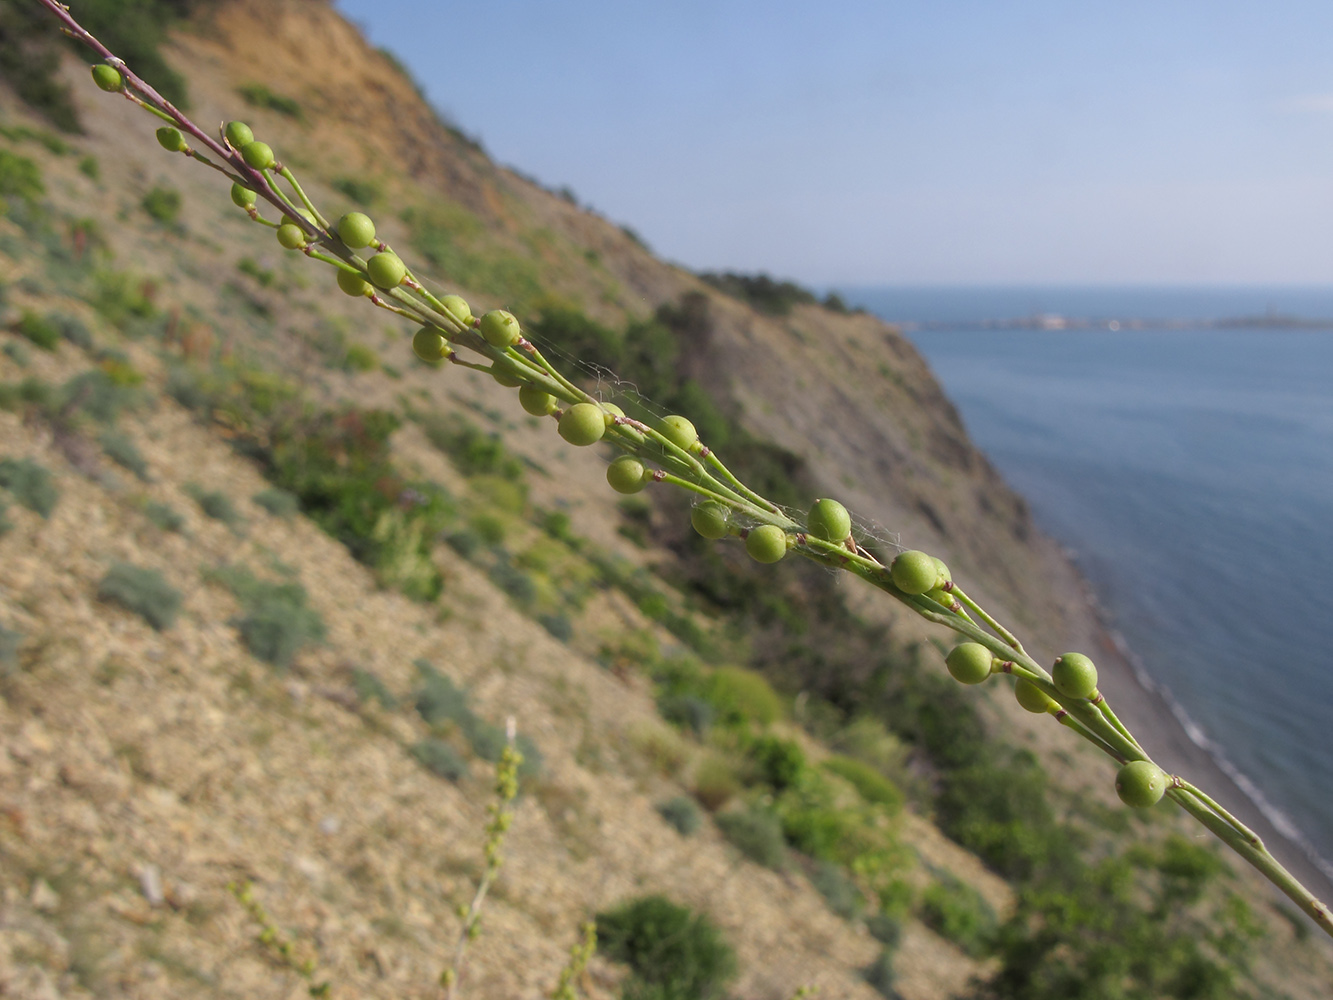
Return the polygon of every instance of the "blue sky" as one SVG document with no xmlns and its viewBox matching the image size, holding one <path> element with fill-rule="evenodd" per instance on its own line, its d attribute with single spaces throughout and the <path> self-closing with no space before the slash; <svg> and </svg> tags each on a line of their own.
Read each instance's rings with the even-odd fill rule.
<svg viewBox="0 0 1333 1000">
<path fill-rule="evenodd" d="M 417 0 L 337 0 L 337 7 L 408 65 L 435 104 L 496 157 L 637 230 L 658 253 L 694 269 L 762 270 L 810 284 L 1031 283 L 1228 284 L 1333 283 L 1333 4 L 1192 2 L 824 2 L 572 2 L 505 0 L 453 5 Z"/>
</svg>

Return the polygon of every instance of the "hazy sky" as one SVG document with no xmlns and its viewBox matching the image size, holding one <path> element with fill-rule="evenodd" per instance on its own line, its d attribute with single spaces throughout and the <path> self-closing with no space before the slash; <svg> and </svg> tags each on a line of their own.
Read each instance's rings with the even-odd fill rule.
<svg viewBox="0 0 1333 1000">
<path fill-rule="evenodd" d="M 693 269 L 763 270 L 807 283 L 1333 283 L 1333 3 L 1249 3 L 1116 0 L 1112 2 L 697 2 L 489 0 L 465 4 L 399 0 L 336 0 L 339 8 L 408 64 L 435 104 L 500 160 L 557 187 L 568 184 L 583 202 L 638 231 L 656 251 Z"/>
</svg>

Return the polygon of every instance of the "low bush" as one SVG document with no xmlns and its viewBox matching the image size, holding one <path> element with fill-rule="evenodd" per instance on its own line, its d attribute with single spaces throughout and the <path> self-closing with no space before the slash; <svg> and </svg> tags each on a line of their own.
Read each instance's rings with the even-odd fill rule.
<svg viewBox="0 0 1333 1000">
<path fill-rule="evenodd" d="M 108 430 L 101 435 L 99 441 L 104 453 L 114 462 L 131 472 L 142 481 L 148 481 L 150 477 L 146 461 L 132 439 L 124 433 L 112 430 Z"/>
<path fill-rule="evenodd" d="M 902 923 L 899 918 L 884 911 L 880 911 L 867 917 L 864 922 L 868 932 L 888 950 L 896 950 L 901 941 L 902 933 Z"/>
<path fill-rule="evenodd" d="M 13 522 L 7 516 L 8 503 L 2 498 L 0 498 L 0 537 L 2 537 L 14 528 Z"/>
<path fill-rule="evenodd" d="M 757 767 L 759 779 L 779 793 L 796 784 L 806 767 L 806 757 L 798 744 L 791 740 L 765 735 L 751 741 L 746 751 Z"/>
<path fill-rule="evenodd" d="M 30 159 L 0 148 L 0 200 L 7 198 L 14 198 L 21 201 L 32 202 L 45 193 L 40 167 Z"/>
<path fill-rule="evenodd" d="M 360 703 L 365 704 L 373 700 L 378 702 L 384 709 L 393 710 L 397 705 L 397 699 L 380 678 L 370 670 L 358 667 L 353 667 L 351 673 L 351 677 L 354 690 Z"/>
<path fill-rule="evenodd" d="M 16 331 L 40 349 L 46 351 L 54 351 L 61 340 L 61 331 L 50 318 L 25 310 L 15 327 Z"/>
<path fill-rule="evenodd" d="M 710 811 L 717 811 L 741 791 L 741 786 L 732 764 L 721 755 L 711 754 L 702 759 L 697 766 L 694 777 L 694 795 L 699 802 Z"/>
<path fill-rule="evenodd" d="M 558 613 L 546 613 L 537 616 L 537 620 L 552 637 L 563 643 L 567 643 L 573 638 L 573 626 L 569 619 L 566 615 Z"/>
<path fill-rule="evenodd" d="M 467 764 L 450 745 L 438 739 L 429 738 L 418 742 L 412 746 L 410 752 L 424 767 L 432 773 L 453 782 L 459 782 L 468 772 Z"/>
<path fill-rule="evenodd" d="M 421 684 L 416 693 L 414 705 L 421 718 L 430 726 L 439 726 L 449 723 L 459 724 L 472 717 L 467 694 L 425 660 L 417 660 L 415 664 L 421 678 Z"/>
<path fill-rule="evenodd" d="M 173 532 L 179 532 L 184 528 L 185 518 L 173 508 L 166 504 L 155 501 L 149 501 L 143 505 L 143 512 L 146 518 L 160 529 Z"/>
<path fill-rule="evenodd" d="M 237 92 L 249 106 L 271 110 L 298 121 L 303 120 L 303 112 L 300 104 L 292 98 L 276 93 L 263 83 L 255 82 L 236 87 Z"/>
<path fill-rule="evenodd" d="M 697 696 L 688 694 L 666 694 L 658 698 L 657 707 L 660 715 L 667 721 L 691 733 L 696 737 L 701 739 L 705 736 L 715 720 L 716 712 L 711 702 Z"/>
<path fill-rule="evenodd" d="M 763 676 L 753 671 L 738 667 L 720 667 L 712 674 L 708 687 L 708 696 L 716 708 L 721 721 L 734 725 L 746 722 L 768 725 L 778 720 L 783 714 L 783 701 Z"/>
<path fill-rule="evenodd" d="M 776 816 L 768 810 L 753 807 L 742 810 L 719 814 L 715 818 L 715 822 L 726 838 L 751 861 L 776 870 L 785 867 L 787 854 L 782 825 Z"/>
<path fill-rule="evenodd" d="M 244 522 L 230 497 L 222 492 L 205 490 L 196 484 L 187 484 L 184 489 L 196 502 L 205 515 L 212 519 L 217 520 L 236 531 Z"/>
<path fill-rule="evenodd" d="M 19 632 L 0 625 L 0 674 L 9 674 L 18 666 L 18 653 L 24 636 Z"/>
<path fill-rule="evenodd" d="M 141 201 L 141 206 L 146 213 L 156 221 L 164 225 L 173 225 L 177 220 L 181 207 L 181 197 L 179 192 L 174 189 L 158 185 L 154 187 L 147 192 Z"/>
<path fill-rule="evenodd" d="M 347 348 L 341 366 L 347 371 L 357 373 L 365 373 L 377 370 L 380 366 L 380 360 L 378 354 L 368 346 L 354 342 Z"/>
<path fill-rule="evenodd" d="M 693 800 L 683 795 L 677 796 L 657 804 L 656 809 L 660 816 L 680 834 L 687 837 L 697 832 L 702 823 L 702 814 Z"/>
<path fill-rule="evenodd" d="M 242 605 L 242 614 L 232 622 L 238 629 L 243 642 L 253 656 L 280 669 L 288 668 L 298 651 L 310 642 L 321 640 L 325 634 L 325 626 L 318 613 L 307 606 L 307 592 L 299 582 L 276 583 L 259 579 L 244 567 L 225 567 L 209 575 L 232 591 Z"/>
<path fill-rule="evenodd" d="M 170 628 L 179 612 L 182 601 L 182 594 L 168 582 L 158 570 L 139 567 L 118 561 L 110 569 L 99 585 L 97 594 L 100 600 L 118 604 L 137 614 L 158 631 Z"/>
<path fill-rule="evenodd" d="M 942 876 L 923 891 L 920 907 L 920 919 L 930 928 L 974 958 L 983 956 L 993 947 L 997 929 L 995 912 L 974 888 L 950 876 Z"/>
<path fill-rule="evenodd" d="M 886 948 L 881 951 L 872 964 L 865 969 L 862 974 L 868 984 L 889 1000 L 900 1000 L 901 995 L 895 988 L 897 976 L 894 966 L 892 949 Z"/>
<path fill-rule="evenodd" d="M 736 976 L 737 964 L 734 951 L 709 918 L 655 894 L 596 915 L 596 929 L 599 952 L 611 960 L 629 965 L 632 978 L 624 987 L 624 997 L 658 1000 L 716 1000 L 725 995 L 726 985 Z"/>
<path fill-rule="evenodd" d="M 99 367 L 75 375 L 62 385 L 51 402 L 65 419 L 80 414 L 99 424 L 110 425 L 115 423 L 123 412 L 133 409 L 142 404 L 145 395 L 139 387 L 143 377 L 127 363 L 113 356 L 108 356 Z"/>
<path fill-rule="evenodd" d="M 274 487 L 270 487 L 257 493 L 251 498 L 254 503 L 274 516 L 286 518 L 291 516 L 299 511 L 299 500 L 293 493 Z"/>
<path fill-rule="evenodd" d="M 883 806 L 892 814 L 900 812 L 904 803 L 903 793 L 890 781 L 872 767 L 859 760 L 842 756 L 834 756 L 821 763 L 826 770 L 844 779 L 854 786 L 865 801 Z"/>
<path fill-rule="evenodd" d="M 863 912 L 866 904 L 865 897 L 845 869 L 838 865 L 824 861 L 817 861 L 809 874 L 809 879 L 812 885 L 824 899 L 830 910 L 844 920 L 853 921 Z"/>
<path fill-rule="evenodd" d="M 45 518 L 49 518 L 60 498 L 52 475 L 47 469 L 29 459 L 0 459 L 0 488 L 7 489 L 20 504 Z"/>
</svg>

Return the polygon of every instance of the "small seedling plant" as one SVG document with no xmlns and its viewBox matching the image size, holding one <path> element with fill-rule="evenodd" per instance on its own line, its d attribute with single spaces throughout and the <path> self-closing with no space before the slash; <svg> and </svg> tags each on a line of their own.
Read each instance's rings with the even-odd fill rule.
<svg viewBox="0 0 1333 1000">
<path fill-rule="evenodd" d="M 162 122 L 155 135 L 163 150 L 193 159 L 227 178 L 232 202 L 258 225 L 272 228 L 281 247 L 332 268 L 338 289 L 418 326 L 411 346 L 421 360 L 473 369 L 516 391 L 525 412 L 552 420 L 559 437 L 574 447 L 606 442 L 622 453 L 608 466 L 607 482 L 617 493 L 630 494 L 665 485 L 693 493 L 692 525 L 705 539 L 741 539 L 748 554 L 759 563 L 773 564 L 793 555 L 860 577 L 926 620 L 952 630 L 963 639 L 946 657 L 947 671 L 962 684 L 982 684 L 998 673 L 1014 676 L 1017 701 L 1029 712 L 1046 714 L 1117 762 L 1116 791 L 1128 806 L 1147 809 L 1168 797 L 1270 880 L 1332 937 L 1333 914 L 1271 855 L 1258 836 L 1199 787 L 1157 766 L 1098 691 L 1096 666 L 1082 653 L 1064 653 L 1049 670 L 1029 655 L 1017 638 L 962 590 L 940 559 L 918 550 L 903 551 L 887 563 L 855 541 L 850 513 L 834 499 L 817 499 L 802 520 L 744 485 L 702 439 L 687 416 L 669 415 L 654 421 L 636 420 L 611 403 L 601 401 L 564 376 L 524 334 L 519 320 L 506 310 L 492 310 L 477 318 L 459 294 L 436 295 L 377 233 L 373 218 L 355 210 L 332 222 L 322 214 L 271 145 L 240 120 L 227 123 L 216 136 L 201 129 L 90 34 L 55 0 L 39 0 L 59 21 L 64 32 L 89 47 L 99 60 L 90 71 L 98 88 L 135 103 Z"/>
</svg>

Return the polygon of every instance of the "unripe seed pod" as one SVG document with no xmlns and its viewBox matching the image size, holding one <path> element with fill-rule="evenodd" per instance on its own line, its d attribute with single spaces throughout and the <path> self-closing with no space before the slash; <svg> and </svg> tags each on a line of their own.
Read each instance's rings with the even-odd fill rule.
<svg viewBox="0 0 1333 1000">
<path fill-rule="evenodd" d="M 554 396 L 535 386 L 521 385 L 519 392 L 519 401 L 522 408 L 529 414 L 540 417 L 550 415 L 557 407 L 557 401 Z"/>
<path fill-rule="evenodd" d="M 355 212 L 345 214 L 341 217 L 336 227 L 339 237 L 346 246 L 352 249 L 359 249 L 368 246 L 375 238 L 375 227 L 373 222 L 365 213 Z"/>
<path fill-rule="evenodd" d="M 370 290 L 371 286 L 362 275 L 338 268 L 337 273 L 337 284 L 342 291 L 351 296 L 365 296 Z"/>
<path fill-rule="evenodd" d="M 1054 708 L 1058 708 L 1058 704 L 1034 684 L 1024 678 L 1019 678 L 1016 683 L 1014 691 L 1017 700 L 1021 707 L 1030 712 L 1036 714 L 1046 713 Z"/>
<path fill-rule="evenodd" d="M 157 129 L 155 135 L 160 145 L 169 152 L 183 152 L 187 147 L 186 141 L 180 131 L 174 127 L 164 126 Z"/>
<path fill-rule="evenodd" d="M 453 294 L 442 297 L 441 303 L 458 321 L 466 326 L 471 324 L 473 318 L 468 303 L 460 295 Z"/>
<path fill-rule="evenodd" d="M 367 272 L 370 280 L 379 288 L 388 290 L 396 287 L 401 284 L 407 273 L 406 267 L 398 256 L 392 253 L 387 252 L 374 255 L 367 261 Z"/>
<path fill-rule="evenodd" d="M 897 555 L 891 563 L 890 571 L 894 584 L 905 593 L 913 595 L 925 594 L 936 586 L 938 579 L 938 570 L 932 557 L 918 550 L 908 550 Z"/>
<path fill-rule="evenodd" d="M 972 685 L 982 683 L 990 676 L 994 657 L 991 651 L 981 644 L 974 642 L 964 642 L 954 647 L 946 658 L 946 665 L 949 672 L 960 683 Z"/>
<path fill-rule="evenodd" d="M 267 169 L 274 164 L 275 158 L 271 147 L 267 144 L 260 141 L 252 141 L 242 146 L 241 153 L 242 157 L 247 164 L 257 170 Z"/>
<path fill-rule="evenodd" d="M 413 337 L 412 348 L 415 354 L 422 360 L 428 362 L 438 362 L 449 354 L 449 350 L 442 335 L 429 326 L 422 326 Z"/>
<path fill-rule="evenodd" d="M 662 419 L 660 431 L 670 442 L 687 451 L 698 441 L 698 434 L 696 428 L 687 418 L 677 415 L 671 415 Z"/>
<path fill-rule="evenodd" d="M 305 234 L 301 228 L 293 223 L 288 223 L 279 226 L 276 232 L 277 241 L 286 249 L 300 249 L 306 245 L 306 239 Z"/>
<path fill-rule="evenodd" d="M 226 124 L 224 131 L 224 137 L 230 143 L 232 147 L 239 150 L 254 140 L 254 135 L 251 129 L 246 123 L 239 121 L 231 121 Z"/>
<path fill-rule="evenodd" d="M 693 507 L 691 513 L 691 523 L 695 530 L 702 536 L 708 539 L 715 540 L 726 536 L 729 532 L 728 526 L 729 510 L 725 506 L 714 501 L 706 501 Z"/>
<path fill-rule="evenodd" d="M 946 564 L 937 557 L 931 557 L 936 566 L 938 575 L 936 586 L 942 586 L 946 583 L 951 582 L 951 574 Z"/>
<path fill-rule="evenodd" d="M 1077 652 L 1064 654 L 1055 660 L 1052 670 L 1052 677 L 1055 687 L 1064 695 L 1074 698 L 1085 699 L 1091 697 L 1096 690 L 1098 677 L 1096 668 L 1090 658 Z"/>
<path fill-rule="evenodd" d="M 91 67 L 92 76 L 97 86 L 101 89 L 108 92 L 119 92 L 123 86 L 123 79 L 121 74 L 115 67 L 102 63 Z"/>
<path fill-rule="evenodd" d="M 595 403 L 577 403 L 567 409 L 559 419 L 558 430 L 561 437 L 570 444 L 578 446 L 589 446 L 601 439 L 606 429 L 606 413 Z"/>
<path fill-rule="evenodd" d="M 1117 793 L 1125 804 L 1135 808 L 1148 808 L 1160 801 L 1171 780 L 1163 770 L 1152 762 L 1140 760 L 1131 762 L 1123 766 L 1117 774 L 1115 785 Z"/>
<path fill-rule="evenodd" d="M 810 533 L 823 540 L 836 543 L 844 541 L 851 534 L 851 519 L 845 507 L 836 501 L 829 499 L 817 499 L 812 506 L 807 521 Z"/>
<path fill-rule="evenodd" d="M 518 320 L 509 312 L 504 310 L 491 310 L 481 318 L 480 331 L 484 339 L 493 346 L 502 349 L 516 344 L 522 335 Z"/>
<path fill-rule="evenodd" d="M 502 369 L 496 368 L 493 366 L 490 370 L 492 376 L 495 381 L 502 386 L 509 388 L 521 387 L 525 384 L 522 379 Z"/>
<path fill-rule="evenodd" d="M 769 564 L 778 562 L 786 555 L 788 538 L 783 529 L 774 525 L 765 524 L 752 529 L 746 537 L 746 552 L 758 562 Z"/>
<path fill-rule="evenodd" d="M 642 462 L 630 455 L 623 455 L 616 458 L 607 468 L 607 481 L 616 492 L 624 494 L 636 494 L 647 486 L 647 480 Z"/>
<path fill-rule="evenodd" d="M 234 182 L 231 188 L 231 200 L 239 207 L 248 208 L 256 203 L 257 196 L 254 191 Z"/>
</svg>

